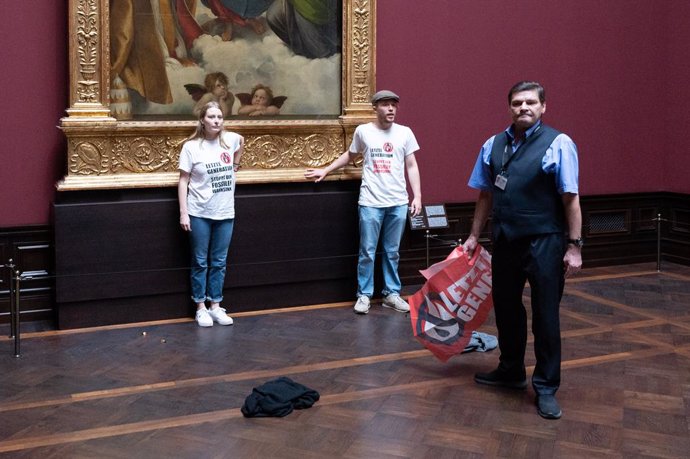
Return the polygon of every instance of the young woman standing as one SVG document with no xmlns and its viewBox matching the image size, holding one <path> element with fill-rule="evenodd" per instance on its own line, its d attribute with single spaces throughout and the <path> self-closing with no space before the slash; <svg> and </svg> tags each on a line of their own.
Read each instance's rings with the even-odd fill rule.
<svg viewBox="0 0 690 459">
<path fill-rule="evenodd" d="M 199 326 L 210 327 L 215 322 L 221 325 L 231 325 L 233 321 L 220 306 L 222 300 L 227 256 L 232 235 L 235 215 L 234 204 L 235 179 L 244 145 L 244 138 L 236 133 L 226 131 L 223 126 L 223 113 L 217 101 L 211 101 L 202 107 L 196 130 L 183 145 L 180 155 L 178 193 L 180 213 L 180 226 L 190 234 L 191 256 L 191 287 L 192 299 L 197 306 L 196 319 Z M 210 307 L 206 308 L 206 300 Z"/>
</svg>

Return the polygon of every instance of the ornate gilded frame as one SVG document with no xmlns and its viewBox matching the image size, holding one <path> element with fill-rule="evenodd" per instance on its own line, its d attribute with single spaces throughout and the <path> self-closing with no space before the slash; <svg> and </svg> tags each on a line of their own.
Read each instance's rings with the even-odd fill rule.
<svg viewBox="0 0 690 459">
<path fill-rule="evenodd" d="M 67 174 L 57 185 L 58 190 L 73 190 L 158 187 L 172 186 L 177 183 L 179 150 L 182 142 L 194 129 L 196 121 L 122 121 L 112 117 L 109 109 L 110 67 L 109 0 L 69 0 L 69 38 L 70 86 L 68 115 L 60 120 L 60 127 L 67 137 Z M 328 164 L 346 149 L 356 126 L 373 118 L 370 99 L 375 87 L 376 0 L 343 0 L 342 80 L 341 117 L 329 120 L 293 119 L 233 120 L 225 121 L 228 128 L 243 135 L 246 141 L 243 168 L 238 174 L 237 183 L 293 182 L 303 180 L 304 169 Z M 337 173 L 329 175 L 330 179 L 352 179 L 361 177 L 358 168 L 346 168 Z"/>
</svg>

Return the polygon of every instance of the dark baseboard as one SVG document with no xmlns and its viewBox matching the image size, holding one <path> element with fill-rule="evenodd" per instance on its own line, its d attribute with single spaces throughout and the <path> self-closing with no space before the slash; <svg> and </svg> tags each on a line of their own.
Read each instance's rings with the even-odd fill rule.
<svg viewBox="0 0 690 459">
<path fill-rule="evenodd" d="M 587 267 L 608 266 L 657 261 L 658 246 L 661 250 L 661 259 L 690 266 L 690 195 L 662 192 L 581 197 L 583 220 L 583 236 L 586 242 L 583 252 L 583 265 Z M 430 239 L 430 264 L 443 260 L 452 249 L 438 240 L 456 241 L 469 235 L 474 209 L 474 203 L 457 204 L 446 204 L 449 222 L 449 228 L 431 232 L 438 237 Z M 424 231 L 407 231 L 402 247 L 406 254 L 402 257 L 400 272 L 404 284 L 419 284 L 425 281 L 418 271 L 426 266 L 426 239 Z M 490 250 L 491 246 L 491 235 L 487 224 L 487 231 L 482 236 L 481 243 Z"/>
<path fill-rule="evenodd" d="M 12 258 L 21 272 L 33 274 L 32 279 L 21 281 L 21 320 L 53 320 L 57 328 L 73 328 L 192 316 L 193 309 L 189 296 L 187 236 L 179 230 L 175 189 L 150 189 L 59 193 L 54 209 L 54 225 L 0 229 L 0 265 Z M 273 184 L 242 186 L 237 193 L 237 216 L 226 280 L 226 302 L 232 312 L 354 300 L 356 288 L 356 257 L 358 242 L 357 206 L 358 184 L 354 182 L 330 182 L 318 184 Z M 585 246 L 583 253 L 585 267 L 617 265 L 657 261 L 657 247 L 661 248 L 661 260 L 690 266 L 690 195 L 661 192 L 582 197 Z M 427 266 L 427 240 L 429 264 L 442 260 L 452 249 L 448 243 L 465 237 L 470 232 L 474 203 L 446 203 L 450 228 L 430 232 L 433 237 L 426 239 L 424 231 L 406 231 L 401 247 L 400 273 L 404 286 L 424 283 L 419 271 Z M 0 322 L 9 322 L 9 270 L 0 270 Z M 490 233 L 484 234 L 481 243 L 491 250 Z"/>
<path fill-rule="evenodd" d="M 54 271 L 53 255 L 54 251 L 52 228 L 47 226 L 27 226 L 0 229 L 0 265 L 4 265 L 0 270 L 0 323 L 8 323 L 10 315 L 10 285 L 16 288 L 16 282 L 12 280 L 11 272 L 18 270 L 29 278 L 19 282 L 20 289 L 19 294 L 21 308 L 20 316 L 22 321 L 51 321 L 55 320 L 54 311 L 54 279 L 50 276 Z M 15 267 L 13 270 L 9 269 L 10 260 Z"/>
<path fill-rule="evenodd" d="M 61 194 L 55 205 L 56 306 L 59 328 L 149 320 L 153 317 L 164 318 L 191 316 L 192 310 L 189 295 L 189 258 L 187 234 L 180 230 L 176 189 L 72 193 Z M 236 218 L 225 285 L 226 302 L 233 311 L 265 309 L 343 300 L 354 296 L 356 288 L 354 265 L 358 242 L 357 202 L 358 183 L 348 182 L 248 185 L 238 188 L 236 199 Z M 127 302 L 141 306 L 131 309 Z M 107 315 L 96 312 L 108 308 Z"/>
</svg>

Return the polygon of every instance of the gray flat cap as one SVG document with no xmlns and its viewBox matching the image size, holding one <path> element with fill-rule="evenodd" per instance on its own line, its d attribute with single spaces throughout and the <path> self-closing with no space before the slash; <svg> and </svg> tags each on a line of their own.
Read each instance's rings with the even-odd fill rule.
<svg viewBox="0 0 690 459">
<path fill-rule="evenodd" d="M 372 96 L 371 100 L 372 104 L 374 104 L 381 100 L 387 99 L 391 99 L 396 101 L 400 100 L 399 96 L 393 92 L 389 90 L 382 90 L 377 92 Z"/>
</svg>

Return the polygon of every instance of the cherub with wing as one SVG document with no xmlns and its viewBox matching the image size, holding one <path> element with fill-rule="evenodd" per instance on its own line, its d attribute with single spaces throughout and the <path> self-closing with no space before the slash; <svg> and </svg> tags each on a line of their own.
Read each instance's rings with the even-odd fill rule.
<svg viewBox="0 0 690 459">
<path fill-rule="evenodd" d="M 186 84 L 185 87 L 196 103 L 193 109 L 194 116 L 198 117 L 203 107 L 210 101 L 215 101 L 219 103 L 221 110 L 225 116 L 230 116 L 235 97 L 228 89 L 229 80 L 223 72 L 214 72 L 206 75 L 204 82 L 204 86 L 197 84 Z"/>
<path fill-rule="evenodd" d="M 251 94 L 247 93 L 238 93 L 236 97 L 240 100 L 241 106 L 238 111 L 239 115 L 257 116 L 266 115 L 275 115 L 279 114 L 283 104 L 287 98 L 286 96 L 274 96 L 270 87 L 262 84 L 258 84 L 252 88 Z"/>
</svg>

